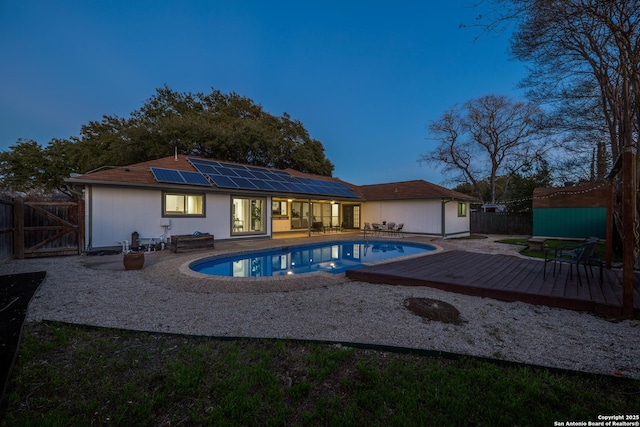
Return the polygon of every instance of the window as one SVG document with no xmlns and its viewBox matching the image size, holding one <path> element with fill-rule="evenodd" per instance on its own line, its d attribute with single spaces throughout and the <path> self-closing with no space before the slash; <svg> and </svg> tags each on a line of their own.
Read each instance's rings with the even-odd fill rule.
<svg viewBox="0 0 640 427">
<path fill-rule="evenodd" d="M 287 201 L 272 201 L 272 216 L 280 217 L 284 217 L 288 216 L 288 206 Z"/>
<path fill-rule="evenodd" d="M 204 217 L 204 194 L 189 194 L 167 193 L 163 193 L 163 216 L 199 216 Z"/>
<path fill-rule="evenodd" d="M 266 199 L 260 199 L 238 198 L 234 197 L 232 200 L 232 234 L 244 234 L 248 233 L 259 234 L 263 234 L 266 232 L 265 221 L 265 212 L 264 207 L 266 203 Z"/>
<path fill-rule="evenodd" d="M 339 214 L 339 209 L 340 205 L 336 203 L 332 203 L 331 206 L 331 224 L 335 227 L 339 226 L 340 225 Z"/>
<path fill-rule="evenodd" d="M 306 202 L 295 202 L 295 201 L 291 203 L 292 207 L 291 216 L 291 229 L 307 229 L 309 226 L 308 219 L 309 221 L 309 204 Z"/>
<path fill-rule="evenodd" d="M 466 217 L 467 215 L 467 204 L 465 203 L 460 202 L 459 204 L 458 202 L 458 217 Z"/>
</svg>

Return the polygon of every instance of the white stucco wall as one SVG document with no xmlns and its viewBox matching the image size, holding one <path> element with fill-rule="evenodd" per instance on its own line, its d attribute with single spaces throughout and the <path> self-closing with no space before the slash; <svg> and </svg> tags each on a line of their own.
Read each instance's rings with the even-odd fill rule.
<svg viewBox="0 0 640 427">
<path fill-rule="evenodd" d="M 442 201 L 438 200 L 411 200 L 389 201 L 374 201 L 362 203 L 362 227 L 366 221 L 372 223 L 393 222 L 397 224 L 404 223 L 403 232 L 426 234 L 442 235 Z M 446 211 L 445 234 L 465 233 L 469 231 L 469 217 L 458 217 L 457 202 L 448 202 L 445 206 Z"/>
<path fill-rule="evenodd" d="M 93 186 L 89 191 L 85 191 L 85 198 L 87 214 L 86 231 L 87 246 L 95 248 L 116 246 L 125 239 L 130 242 L 132 232 L 137 231 L 141 238 L 161 238 L 166 230 L 161 226 L 162 214 L 162 194 L 160 190 L 99 186 Z M 205 193 L 205 218 L 163 218 L 172 221 L 166 237 L 183 234 L 191 234 L 197 231 L 213 234 L 216 240 L 231 238 L 231 196 L 227 194 Z M 270 218 L 270 197 L 266 202 L 267 207 L 266 218 Z M 267 221 L 267 236 L 271 233 L 270 221 Z"/>
<path fill-rule="evenodd" d="M 163 218 L 171 221 L 171 225 L 165 236 L 165 229 L 161 226 L 162 216 L 162 190 L 104 186 L 93 186 L 85 191 L 86 215 L 86 240 L 85 247 L 98 248 L 119 246 L 119 242 L 126 240 L 130 242 L 132 232 L 137 231 L 141 238 L 152 238 L 161 239 L 164 235 L 167 241 L 170 235 L 191 234 L 195 231 L 206 232 L 214 235 L 216 240 L 235 238 L 255 237 L 257 235 L 231 236 L 231 194 L 205 193 L 205 218 Z M 403 232 L 438 235 L 442 235 L 442 202 L 438 200 L 401 200 L 399 201 L 374 201 L 361 203 L 361 224 L 389 222 L 404 223 Z M 467 204 L 467 217 L 458 217 L 458 201 L 445 203 L 446 218 L 444 235 L 463 235 L 469 232 L 469 210 Z M 272 231 L 284 231 L 290 229 L 290 220 L 272 220 L 271 211 L 271 198 L 266 198 L 266 236 L 271 236 Z"/>
<path fill-rule="evenodd" d="M 411 200 L 403 200 L 401 201 L 378 201 L 366 202 L 362 204 L 362 227 L 365 222 L 374 223 L 382 223 L 382 221 L 393 222 L 397 224 L 404 223 L 404 232 L 431 234 L 441 234 L 441 204 L 439 200 L 435 201 Z"/>
<path fill-rule="evenodd" d="M 459 202 L 455 201 L 450 201 L 445 204 L 446 219 L 445 228 L 445 235 L 456 235 L 460 236 L 470 234 L 470 208 L 469 203 L 466 203 L 466 216 L 462 217 L 458 217 L 458 206 Z"/>
</svg>

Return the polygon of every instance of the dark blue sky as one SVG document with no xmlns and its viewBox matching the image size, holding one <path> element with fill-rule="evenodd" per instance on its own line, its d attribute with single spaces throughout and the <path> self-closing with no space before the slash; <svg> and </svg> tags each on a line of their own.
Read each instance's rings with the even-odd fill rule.
<svg viewBox="0 0 640 427">
<path fill-rule="evenodd" d="M 79 136 L 80 126 L 105 115 L 128 116 L 165 84 L 179 92 L 210 92 L 212 88 L 247 96 L 276 116 L 286 112 L 303 123 L 313 137 L 324 144 L 327 156 L 335 165 L 334 176 L 358 184 L 423 179 L 442 184 L 443 177 L 435 167 L 417 163 L 418 156 L 435 145 L 427 139 L 427 125 L 451 106 L 487 94 L 504 94 L 519 99 L 518 82 L 524 77 L 525 66 L 508 58 L 508 34 L 482 37 L 474 41 L 480 30 L 459 28 L 461 23 L 471 23 L 484 10 L 467 7 L 469 0 L 380 2 L 376 1 L 98 1 L 55 1 L 7 0 L 0 3 L 0 150 L 5 150 L 20 138 L 33 139 L 45 146 L 51 139 Z"/>
</svg>

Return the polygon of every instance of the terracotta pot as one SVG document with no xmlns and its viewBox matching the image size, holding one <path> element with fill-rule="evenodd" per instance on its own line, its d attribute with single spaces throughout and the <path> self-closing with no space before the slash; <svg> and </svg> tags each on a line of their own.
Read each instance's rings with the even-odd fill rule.
<svg viewBox="0 0 640 427">
<path fill-rule="evenodd" d="M 144 262 L 144 252 L 132 252 L 124 254 L 123 263 L 126 270 L 138 270 L 143 268 Z"/>
</svg>

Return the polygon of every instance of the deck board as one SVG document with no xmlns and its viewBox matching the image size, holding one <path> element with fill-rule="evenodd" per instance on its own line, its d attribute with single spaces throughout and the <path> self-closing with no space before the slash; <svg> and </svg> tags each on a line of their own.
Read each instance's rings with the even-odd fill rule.
<svg viewBox="0 0 640 427">
<path fill-rule="evenodd" d="M 509 301 L 520 301 L 528 303 L 591 312 L 606 316 L 617 317 L 621 315 L 622 288 L 621 271 L 603 269 L 603 282 L 600 284 L 598 268 L 594 268 L 594 278 L 588 270 L 588 281 L 583 269 L 581 273 L 582 285 L 579 284 L 575 268 L 573 272 L 573 277 L 569 277 L 569 267 L 565 265 L 553 275 L 553 265 L 547 264 L 546 279 L 544 273 L 545 263 L 539 260 L 503 255 L 493 255 L 461 251 L 448 251 L 421 257 L 363 267 L 345 272 L 348 278 L 367 282 L 409 286 L 426 286 L 448 291 Z M 634 317 L 640 318 L 640 278 L 636 275 L 634 286 Z"/>
</svg>

